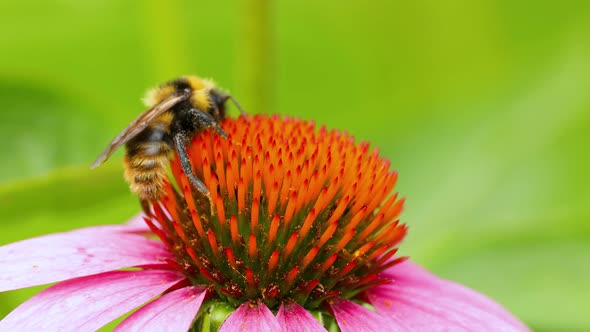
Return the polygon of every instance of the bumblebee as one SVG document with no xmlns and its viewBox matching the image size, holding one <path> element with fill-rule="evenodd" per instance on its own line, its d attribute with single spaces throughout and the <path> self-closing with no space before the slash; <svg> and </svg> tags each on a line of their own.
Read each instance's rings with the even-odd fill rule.
<svg viewBox="0 0 590 332">
<path fill-rule="evenodd" d="M 186 149 L 195 133 L 210 127 L 223 137 L 227 139 L 227 134 L 219 125 L 226 113 L 225 102 L 231 100 L 245 118 L 246 116 L 240 105 L 234 97 L 221 91 L 212 81 L 193 76 L 186 76 L 165 83 L 147 93 L 144 102 L 148 108 L 134 120 L 119 134 L 112 141 L 92 165 L 91 169 L 96 168 L 107 160 L 111 154 L 125 143 L 126 153 L 124 161 L 125 177 L 130 186 L 131 191 L 138 195 L 143 205 L 152 200 L 157 200 L 164 196 L 163 184 L 167 174 L 166 165 L 174 150 L 178 154 L 183 171 L 194 187 L 210 200 L 210 194 L 206 186 L 194 174 Z"/>
</svg>

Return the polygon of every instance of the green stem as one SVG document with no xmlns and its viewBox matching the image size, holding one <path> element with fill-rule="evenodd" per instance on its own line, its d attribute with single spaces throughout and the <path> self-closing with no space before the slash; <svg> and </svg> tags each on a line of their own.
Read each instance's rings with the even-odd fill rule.
<svg viewBox="0 0 590 332">
<path fill-rule="evenodd" d="M 243 105 L 245 110 L 250 114 L 259 113 L 269 113 L 273 111 L 274 97 L 274 86 L 272 81 L 274 70 L 271 5 L 271 0 L 240 0 L 239 11 L 239 27 L 236 52 L 238 73 L 237 89 L 233 92 Z"/>
</svg>

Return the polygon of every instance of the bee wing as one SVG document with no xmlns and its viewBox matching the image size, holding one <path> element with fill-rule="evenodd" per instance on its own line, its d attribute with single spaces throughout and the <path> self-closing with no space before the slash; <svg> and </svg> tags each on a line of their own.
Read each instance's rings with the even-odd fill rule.
<svg viewBox="0 0 590 332">
<path fill-rule="evenodd" d="M 117 135 L 109 145 L 101 154 L 91 166 L 90 168 L 93 169 L 105 162 L 112 154 L 115 151 L 124 144 L 137 135 L 159 116 L 170 109 L 175 105 L 188 97 L 186 94 L 174 96 L 168 99 L 145 111 L 129 124 L 122 132 Z"/>
</svg>

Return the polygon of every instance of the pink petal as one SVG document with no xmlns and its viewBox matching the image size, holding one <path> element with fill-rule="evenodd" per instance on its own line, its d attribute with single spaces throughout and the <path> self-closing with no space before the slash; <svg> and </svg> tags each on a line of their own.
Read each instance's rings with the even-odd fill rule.
<svg viewBox="0 0 590 332">
<path fill-rule="evenodd" d="M 278 322 L 281 327 L 283 332 L 299 332 L 303 331 L 310 332 L 325 332 L 327 331 L 315 317 L 309 312 L 298 304 L 294 302 L 289 302 L 291 303 L 281 305 L 278 312 L 277 317 Z"/>
<path fill-rule="evenodd" d="M 188 331 L 192 324 L 201 306 L 206 294 L 206 289 L 192 286 L 179 289 L 164 295 L 143 307 L 131 315 L 115 328 L 116 332 L 129 331 L 140 331 L 144 332 L 155 331 L 153 332 L 166 331 L 174 332 L 181 331 Z"/>
<path fill-rule="evenodd" d="M 172 257 L 163 244 L 139 235 L 108 231 L 101 227 L 91 227 L 75 231 L 44 236 L 17 242 L 0 247 L 0 291 L 10 290 L 60 281 L 128 267 L 147 265 L 155 265 L 164 263 L 165 259 Z"/>
<path fill-rule="evenodd" d="M 393 267 L 384 273 L 394 281 L 392 283 L 379 286 L 367 291 L 368 298 L 378 311 L 395 323 L 400 323 L 410 331 L 528 331 L 530 330 L 499 305 L 488 298 L 470 289 L 452 282 L 440 279 L 427 271 L 409 262 L 404 262 Z"/>
<path fill-rule="evenodd" d="M 27 301 L 13 311 L 0 322 L 0 331 L 94 331 L 115 319 L 141 305 L 161 293 L 181 280 L 183 276 L 175 271 L 165 270 L 141 270 L 137 271 L 116 271 L 64 281 L 43 291 Z"/>
<path fill-rule="evenodd" d="M 377 332 L 390 331 L 399 331 L 399 329 L 390 327 L 385 324 L 386 320 L 378 314 L 360 305 L 350 301 L 342 299 L 335 299 L 329 303 L 339 327 L 342 332 L 357 332 L 361 331 L 368 332 L 373 331 Z"/>
<path fill-rule="evenodd" d="M 246 302 L 244 303 L 226 319 L 220 328 L 218 332 L 234 332 L 239 331 L 258 332 L 256 331 L 265 332 L 273 332 L 282 331 L 276 318 L 264 303 L 259 301 L 257 304 Z"/>
</svg>

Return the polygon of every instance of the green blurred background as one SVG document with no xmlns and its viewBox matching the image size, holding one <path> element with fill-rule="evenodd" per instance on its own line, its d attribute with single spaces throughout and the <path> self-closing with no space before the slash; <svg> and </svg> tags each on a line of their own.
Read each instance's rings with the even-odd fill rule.
<svg viewBox="0 0 590 332">
<path fill-rule="evenodd" d="M 408 198 L 404 219 L 411 227 L 402 252 L 442 276 L 465 284 L 493 297 L 537 331 L 578 331 L 590 329 L 590 41 L 590 3 L 585 1 L 422 1 L 398 3 L 391 1 L 279 1 L 269 6 L 269 20 L 236 1 L 34 1 L 0 2 L 0 139 L 3 155 L 0 165 L 0 244 L 86 225 L 122 222 L 139 210 L 123 179 L 119 153 L 103 167 L 91 172 L 87 167 L 118 132 L 143 109 L 140 99 L 147 88 L 184 73 L 212 77 L 236 96 L 249 113 L 267 112 L 288 114 L 346 130 L 377 145 L 400 172 L 399 190 Z M 0 294 L 0 318 L 38 289 Z M 258 26 L 264 31 L 259 35 L 247 29 Z"/>
</svg>

